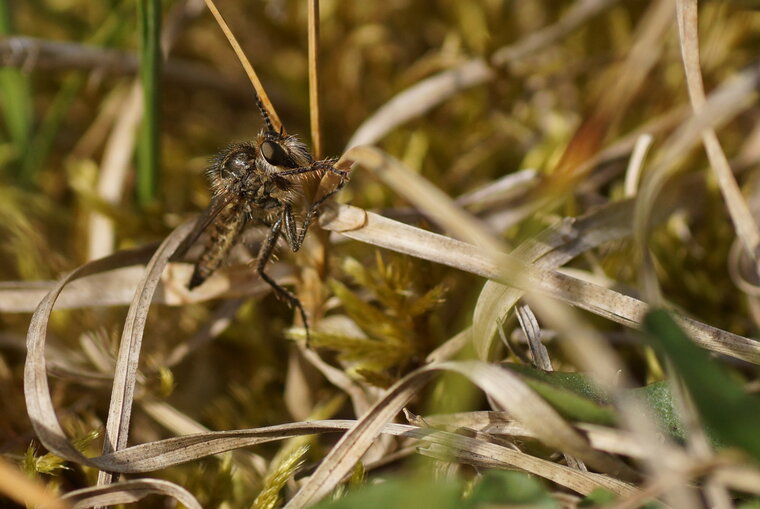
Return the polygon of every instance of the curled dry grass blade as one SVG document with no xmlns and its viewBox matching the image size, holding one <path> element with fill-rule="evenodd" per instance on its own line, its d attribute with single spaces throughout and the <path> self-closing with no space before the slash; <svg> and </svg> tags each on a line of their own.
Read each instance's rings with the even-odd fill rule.
<svg viewBox="0 0 760 509">
<path fill-rule="evenodd" d="M 701 135 L 706 152 L 718 182 L 738 237 L 744 245 L 747 253 L 755 260 L 756 270 L 760 270 L 760 233 L 733 173 L 713 127 L 705 127 Z M 706 106 L 706 100 L 700 67 L 698 27 L 698 4 L 696 0 L 676 0 L 679 38 L 690 100 L 695 114 L 699 114 Z M 741 95 L 737 93 L 739 105 L 743 102 Z M 755 81 L 759 83 L 760 79 L 756 76 Z"/>
<path fill-rule="evenodd" d="M 27 337 L 27 354 L 24 377 L 24 390 L 29 416 L 38 438 L 51 452 L 69 460 L 95 466 L 76 449 L 67 438 L 56 416 L 48 385 L 45 355 L 45 347 L 48 322 L 56 300 L 64 288 L 70 281 L 90 275 L 137 263 L 144 260 L 144 252 L 139 251 L 133 252 L 125 251 L 87 264 L 74 271 L 60 281 L 40 303 L 32 318 Z M 137 358 L 148 306 L 160 272 L 173 252 L 192 228 L 194 222 L 187 222 L 173 232 L 162 244 L 150 264 L 155 270 L 146 272 L 141 289 L 135 295 L 124 337 L 129 342 L 137 349 L 122 348 L 120 352 L 121 372 L 116 376 L 122 378 L 112 411 L 117 416 L 111 425 L 109 439 L 112 445 L 126 440 L 120 429 L 124 429 L 128 421 L 131 402 Z M 130 369 L 133 374 L 128 376 Z"/>
<path fill-rule="evenodd" d="M 126 447 L 136 379 L 137 368 L 145 325 L 150 304 L 161 275 L 169 260 L 175 253 L 194 226 L 194 221 L 188 221 L 176 229 L 162 243 L 147 266 L 143 278 L 137 288 L 124 325 L 113 384 L 103 452 L 106 453 Z"/>
<path fill-rule="evenodd" d="M 80 489 L 67 493 L 62 499 L 71 503 L 73 508 L 78 509 L 93 507 L 100 507 L 138 502 L 147 496 L 155 494 L 173 498 L 189 509 L 201 509 L 202 507 L 196 499 L 186 490 L 177 484 L 162 480 L 154 479 L 136 479 L 105 486 L 100 486 Z"/>
</svg>

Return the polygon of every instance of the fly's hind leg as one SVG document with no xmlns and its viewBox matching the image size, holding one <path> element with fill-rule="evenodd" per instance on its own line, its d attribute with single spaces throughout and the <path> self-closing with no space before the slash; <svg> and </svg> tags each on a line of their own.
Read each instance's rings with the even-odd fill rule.
<svg viewBox="0 0 760 509">
<path fill-rule="evenodd" d="M 283 218 L 278 218 L 272 225 L 270 230 L 266 238 L 262 244 L 257 255 L 256 270 L 260 277 L 269 284 L 274 291 L 276 295 L 285 299 L 291 306 L 297 309 L 302 319 L 306 333 L 307 344 L 310 338 L 309 331 L 309 325 L 306 313 L 299 299 L 293 293 L 276 283 L 265 271 L 266 265 L 271 258 L 278 239 L 281 233 L 283 222 Z"/>
</svg>

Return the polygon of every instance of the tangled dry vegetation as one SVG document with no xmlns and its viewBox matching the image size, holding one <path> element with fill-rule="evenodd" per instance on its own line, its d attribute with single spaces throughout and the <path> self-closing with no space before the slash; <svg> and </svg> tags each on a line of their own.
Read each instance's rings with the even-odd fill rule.
<svg viewBox="0 0 760 509">
<path fill-rule="evenodd" d="M 248 249 L 236 248 L 225 267 L 194 292 L 186 289 L 197 247 L 180 260 L 174 256 L 210 197 L 203 173 L 209 157 L 230 142 L 251 139 L 261 126 L 253 95 L 227 42 L 202 1 L 0 1 L 0 98 L 4 123 L 0 132 L 2 263 L 0 354 L 0 494 L 30 505 L 90 507 L 139 501 L 140 507 L 165 507 L 169 499 L 191 507 L 524 507 L 757 507 L 760 502 L 760 402 L 758 388 L 760 305 L 759 158 L 760 11 L 752 0 L 417 1 L 321 1 L 318 89 L 308 80 L 316 62 L 307 42 L 315 33 L 306 0 L 220 1 L 219 7 L 240 41 L 289 133 L 300 133 L 318 156 L 336 155 L 353 176 L 334 204 L 327 205 L 298 255 L 283 249 L 270 274 L 296 292 L 313 322 L 309 344 L 296 316 L 256 276 Z M 255 227 L 245 234 L 254 246 L 265 232 Z M 166 60 L 159 59 L 158 28 Z"/>
</svg>

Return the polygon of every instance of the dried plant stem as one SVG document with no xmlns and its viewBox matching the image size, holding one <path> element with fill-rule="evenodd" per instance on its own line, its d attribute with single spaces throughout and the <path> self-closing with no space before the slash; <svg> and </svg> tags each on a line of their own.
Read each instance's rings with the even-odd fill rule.
<svg viewBox="0 0 760 509">
<path fill-rule="evenodd" d="M 208 8 L 211 12 L 221 29 L 227 38 L 236 55 L 244 69 L 249 79 L 268 114 L 272 123 L 273 128 L 277 131 L 282 130 L 282 123 L 254 69 L 228 25 L 212 0 L 204 0 Z"/>
<path fill-rule="evenodd" d="M 310 118 L 312 149 L 312 153 L 315 159 L 321 159 L 322 155 L 320 124 L 319 89 L 319 0 L 309 0 L 308 5 L 308 50 L 309 84 Z"/>
</svg>

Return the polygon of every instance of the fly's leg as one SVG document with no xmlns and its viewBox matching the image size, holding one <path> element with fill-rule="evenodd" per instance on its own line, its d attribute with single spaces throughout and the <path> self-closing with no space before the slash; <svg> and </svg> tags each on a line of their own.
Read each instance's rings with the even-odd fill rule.
<svg viewBox="0 0 760 509">
<path fill-rule="evenodd" d="M 339 185 L 329 192 L 325 194 L 312 204 L 306 214 L 299 230 L 292 212 L 292 208 L 288 203 L 284 206 L 282 219 L 284 224 L 284 235 L 287 242 L 293 252 L 299 251 L 307 233 L 311 223 L 317 215 L 322 204 L 340 190 L 346 181 L 342 181 Z"/>
<path fill-rule="evenodd" d="M 297 309 L 303 322 L 306 333 L 307 344 L 310 340 L 308 320 L 306 313 L 300 301 L 293 293 L 276 283 L 265 271 L 266 265 L 271 258 L 273 252 L 280 235 L 283 223 L 283 218 L 279 218 L 273 223 L 269 232 L 265 240 L 259 250 L 256 263 L 256 268 L 257 272 L 262 279 L 267 282 L 277 295 L 285 299 L 291 306 Z M 292 212 L 290 220 L 292 224 Z M 286 239 L 288 234 L 286 232 Z"/>
<path fill-rule="evenodd" d="M 312 162 L 309 166 L 299 167 L 277 173 L 280 177 L 297 175 L 317 171 L 326 171 L 338 175 L 341 179 L 341 183 L 338 187 L 342 187 L 343 183 L 349 179 L 350 172 L 333 167 L 336 159 L 326 159 L 324 160 Z"/>
</svg>

